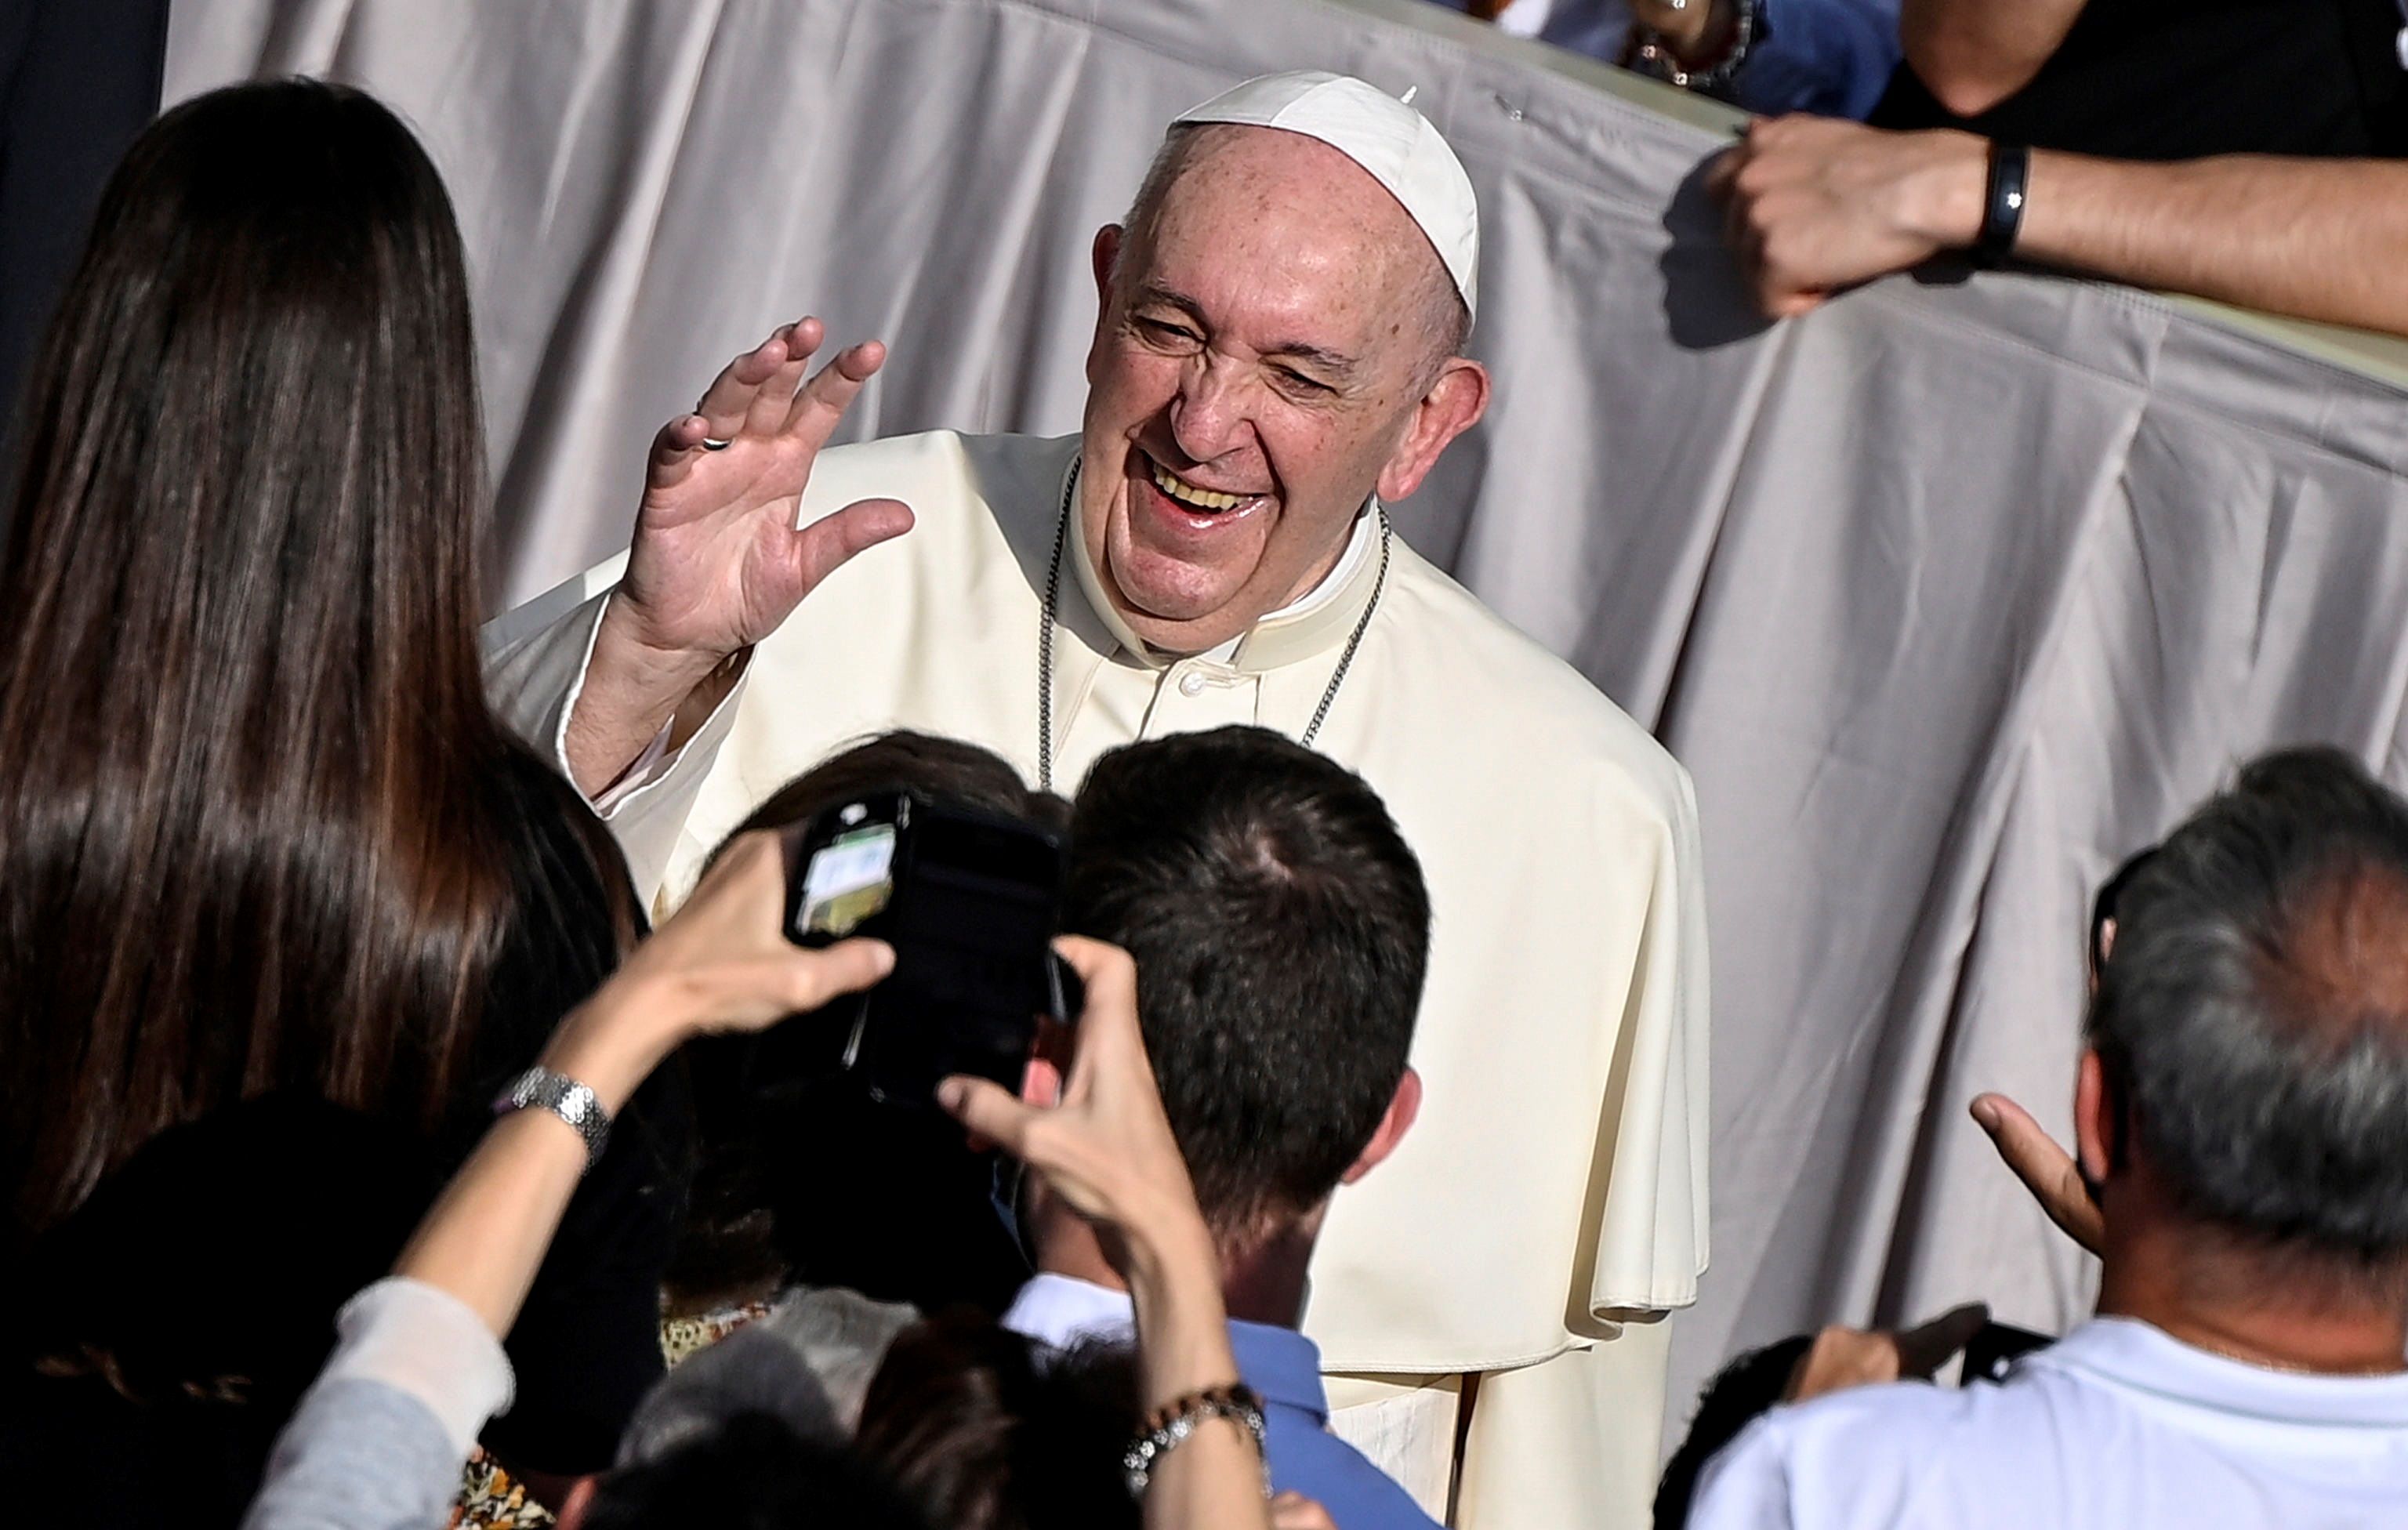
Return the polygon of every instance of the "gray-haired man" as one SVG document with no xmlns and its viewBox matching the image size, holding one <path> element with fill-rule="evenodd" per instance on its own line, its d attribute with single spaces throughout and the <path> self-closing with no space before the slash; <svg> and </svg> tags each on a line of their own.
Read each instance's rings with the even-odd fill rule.
<svg viewBox="0 0 2408 1530">
<path fill-rule="evenodd" d="M 2301 750 L 2258 761 L 2132 872 L 2116 897 L 2115 932 L 2088 1018 L 2074 1107 L 2080 1172 L 2095 1188 L 2102 1278 L 2096 1319 L 2020 1363 L 2004 1382 L 1949 1391 L 1911 1384 L 1862 1387 L 1768 1414 L 1709 1466 L 1689 1523 L 1705 1530 L 1731 1527 L 2230 1527 L 2399 1524 L 2408 1513 L 2408 805 L 2337 751 Z"/>
</svg>

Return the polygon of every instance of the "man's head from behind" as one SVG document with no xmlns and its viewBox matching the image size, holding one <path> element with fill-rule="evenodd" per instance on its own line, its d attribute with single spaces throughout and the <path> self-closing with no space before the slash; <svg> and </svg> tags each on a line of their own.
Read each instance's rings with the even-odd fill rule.
<svg viewBox="0 0 2408 1530">
<path fill-rule="evenodd" d="M 1419 866 L 1374 792 L 1346 768 L 1266 730 L 1234 727 L 1132 744 L 1101 758 L 1074 803 L 1066 928 L 1125 947 L 1138 965 L 1140 1019 L 1166 1107 L 1206 1217 L 1227 1247 L 1316 1226 L 1331 1192 L 1383 1158 L 1410 1124 L 1420 1093 L 1407 1061 L 1426 965 L 1430 909 Z"/>
<path fill-rule="evenodd" d="M 1140 637 L 1163 649 L 1196 652 L 1226 641 L 1309 590 L 1335 564 L 1368 497 L 1410 495 L 1449 443 L 1484 412 L 1489 380 L 1481 366 L 1457 355 L 1468 325 L 1477 230 L 1469 181 L 1438 135 L 1409 107 L 1355 80 L 1297 75 L 1249 83 L 1173 127 L 1124 223 L 1100 230 L 1093 249 L 1100 314 L 1091 351 L 1079 513 L 1090 562 L 1112 606 Z"/>
<path fill-rule="evenodd" d="M 2282 751 L 2255 762 L 2134 870 L 2116 898 L 2116 937 L 2086 1022 L 2091 1048 L 2078 1106 L 2085 1172 L 2105 1183 L 2112 1229 L 2117 1190 L 2143 1181 L 2172 1211 L 2241 1249 L 2277 1255 L 2304 1277 L 2371 1294 L 2408 1279 L 2408 806 L 2338 751 Z"/>
</svg>

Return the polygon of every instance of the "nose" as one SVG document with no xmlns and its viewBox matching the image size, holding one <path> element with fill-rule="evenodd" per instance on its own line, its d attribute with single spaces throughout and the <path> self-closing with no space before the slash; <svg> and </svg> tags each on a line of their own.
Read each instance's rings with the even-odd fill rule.
<svg viewBox="0 0 2408 1530">
<path fill-rule="evenodd" d="M 1169 419 L 1174 441 L 1192 462 L 1209 463 L 1248 445 L 1253 437 L 1251 393 L 1243 384 L 1234 364 L 1207 349 L 1195 357 L 1183 371 L 1179 390 L 1172 401 Z"/>
</svg>

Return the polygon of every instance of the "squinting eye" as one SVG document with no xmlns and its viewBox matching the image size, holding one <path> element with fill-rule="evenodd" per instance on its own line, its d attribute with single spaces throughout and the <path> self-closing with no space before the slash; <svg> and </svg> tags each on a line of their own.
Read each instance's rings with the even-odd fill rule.
<svg viewBox="0 0 2408 1530">
<path fill-rule="evenodd" d="M 1181 343 L 1197 343 L 1198 338 L 1192 331 L 1181 325 L 1154 319 L 1140 318 L 1136 321 L 1138 327 L 1151 337 Z"/>
<path fill-rule="evenodd" d="M 1289 369 L 1280 369 L 1279 376 L 1283 383 L 1297 391 L 1316 393 L 1326 393 L 1332 391 L 1328 385 Z"/>
</svg>

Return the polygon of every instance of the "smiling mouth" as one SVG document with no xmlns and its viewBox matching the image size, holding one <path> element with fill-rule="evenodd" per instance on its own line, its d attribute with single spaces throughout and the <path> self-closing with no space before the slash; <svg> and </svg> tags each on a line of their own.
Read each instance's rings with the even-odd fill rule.
<svg viewBox="0 0 2408 1530">
<path fill-rule="evenodd" d="M 1148 458 L 1152 483 L 1169 500 L 1183 508 L 1205 514 L 1226 513 L 1249 504 L 1262 496 L 1235 494 L 1191 484 Z"/>
</svg>

